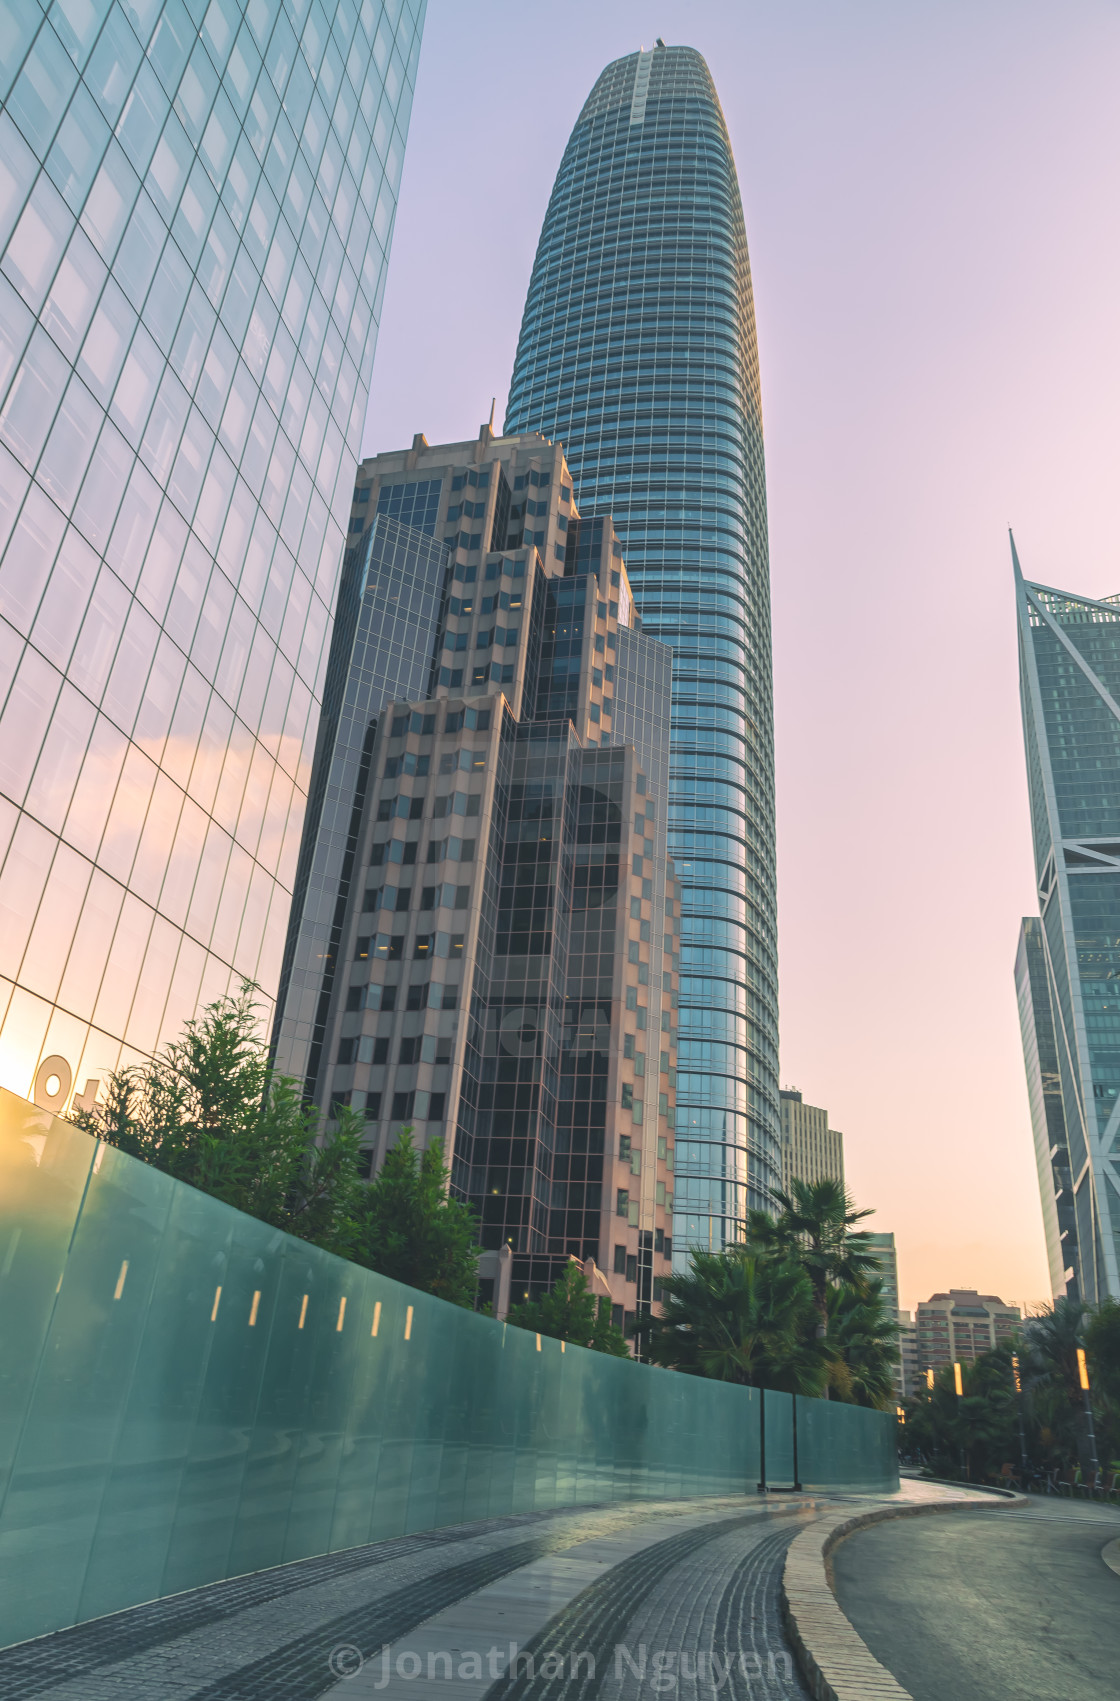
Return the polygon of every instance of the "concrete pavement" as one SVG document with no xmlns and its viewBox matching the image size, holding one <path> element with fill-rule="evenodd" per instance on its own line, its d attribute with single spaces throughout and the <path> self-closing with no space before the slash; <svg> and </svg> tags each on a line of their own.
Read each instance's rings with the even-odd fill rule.
<svg viewBox="0 0 1120 1701">
<path fill-rule="evenodd" d="M 939 1517 L 886 1522 L 846 1538 L 830 1554 L 838 1604 L 873 1655 L 916 1701 L 1111 1701 L 1120 1693 L 1120 1579 L 1102 1559 L 1102 1549 L 1120 1535 L 1120 1511 L 1099 1504 L 1035 1498 L 993 1515 L 947 1512 Z"/>
</svg>

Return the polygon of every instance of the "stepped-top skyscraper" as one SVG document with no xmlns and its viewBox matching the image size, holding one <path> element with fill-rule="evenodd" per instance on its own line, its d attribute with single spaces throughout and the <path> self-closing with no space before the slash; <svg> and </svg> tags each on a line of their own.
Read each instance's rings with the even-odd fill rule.
<svg viewBox="0 0 1120 1701">
<path fill-rule="evenodd" d="M 660 43 L 608 65 L 584 105 L 565 151 L 544 220 L 522 324 L 506 420 L 506 432 L 537 430 L 562 442 L 583 512 L 613 515 L 647 631 L 674 652 L 669 847 L 683 888 L 675 1244 L 721 1245 L 737 1237 L 748 1206 L 765 1207 L 780 1178 L 771 647 L 762 418 L 751 283 L 742 207 L 728 133 L 709 69 L 698 51 Z"/>
<path fill-rule="evenodd" d="M 1109 1296 L 1120 1299 L 1120 598 L 1094 600 L 1024 581 L 1015 558 L 1022 704 L 1040 917 L 1024 919 L 1015 971 L 1053 1290 L 1095 1304 Z"/>
</svg>

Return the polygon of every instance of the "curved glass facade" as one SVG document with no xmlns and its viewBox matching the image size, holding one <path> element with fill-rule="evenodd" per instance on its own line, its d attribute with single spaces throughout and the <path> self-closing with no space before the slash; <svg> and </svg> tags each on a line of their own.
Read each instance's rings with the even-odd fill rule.
<svg viewBox="0 0 1120 1701">
<path fill-rule="evenodd" d="M 276 992 L 419 48 L 424 0 L 91 1 L 50 7 L 20 0 L 0 12 L 0 1084 L 57 1112 L 92 1095 L 108 1070 L 164 1043 L 201 1004 L 245 976 Z"/>
<path fill-rule="evenodd" d="M 563 442 L 583 513 L 613 514 L 645 630 L 673 647 L 673 719 L 670 788 L 670 849 L 683 890 L 677 1109 L 676 1244 L 722 1245 L 737 1237 L 748 1206 L 766 1207 L 780 1177 L 771 650 L 763 440 L 753 302 L 741 201 L 727 130 L 707 64 L 692 48 L 658 46 L 608 65 L 583 108 L 562 160 L 543 225 L 521 328 L 505 431 L 537 430 Z"/>
</svg>

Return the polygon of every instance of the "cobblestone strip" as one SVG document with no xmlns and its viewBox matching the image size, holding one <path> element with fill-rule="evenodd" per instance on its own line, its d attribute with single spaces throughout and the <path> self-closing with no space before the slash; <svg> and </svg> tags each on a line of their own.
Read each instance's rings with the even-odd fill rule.
<svg viewBox="0 0 1120 1701">
<path fill-rule="evenodd" d="M 947 1511 L 1004 1509 L 1024 1502 L 1024 1496 L 999 1497 L 978 1495 L 956 1497 L 948 1494 L 940 1498 L 880 1504 L 857 1516 L 841 1511 L 825 1515 L 797 1536 L 788 1549 L 782 1580 L 782 1612 L 788 1637 L 796 1654 L 804 1678 L 815 1701 L 913 1701 L 909 1694 L 876 1659 L 840 1608 L 832 1590 L 828 1555 L 840 1540 L 882 1520 Z"/>
<path fill-rule="evenodd" d="M 613 1567 L 603 1578 L 580 1593 L 520 1650 L 542 1668 L 530 1675 L 524 1662 L 518 1675 L 501 1679 L 486 1692 L 486 1701 L 595 1701 L 606 1673 L 613 1671 L 621 1629 L 633 1620 L 642 1602 L 675 1569 L 712 1542 L 781 1515 L 774 1510 L 755 1510 L 731 1519 L 722 1519 L 654 1544 Z M 546 1676 L 550 1664 L 546 1657 L 551 1651 L 563 1652 L 562 1670 Z"/>
<path fill-rule="evenodd" d="M 764 1698 L 806 1701 L 808 1696 L 783 1632 L 780 1609 L 780 1583 L 783 1559 L 797 1528 L 773 1528 L 768 1518 L 757 1533 L 740 1531 L 715 1541 L 652 1589 L 629 1621 L 616 1627 L 616 1644 L 610 1671 L 605 1673 L 598 1701 L 641 1701 L 667 1693 L 678 1701 L 760 1701 Z"/>
<path fill-rule="evenodd" d="M 48 1687 L 54 1688 L 202 1629 L 217 1626 L 260 1605 L 334 1581 L 431 1552 L 435 1549 L 560 1516 L 552 1512 L 513 1515 L 420 1533 L 255 1572 L 151 1602 L 0 1650 L 0 1693 L 6 1701 L 28 1701 Z"/>
</svg>

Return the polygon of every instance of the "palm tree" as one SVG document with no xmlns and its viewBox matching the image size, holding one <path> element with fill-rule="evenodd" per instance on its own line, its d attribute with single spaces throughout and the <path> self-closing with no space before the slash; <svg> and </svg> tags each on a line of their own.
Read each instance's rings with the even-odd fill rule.
<svg viewBox="0 0 1120 1701">
<path fill-rule="evenodd" d="M 875 1279 L 858 1289 L 846 1281 L 828 1289 L 829 1327 L 826 1345 L 829 1360 L 828 1384 L 841 1400 L 882 1410 L 891 1404 L 895 1393 L 894 1375 L 898 1360 L 898 1324 L 882 1303 L 882 1280 Z"/>
<path fill-rule="evenodd" d="M 811 1284 L 818 1321 L 816 1334 L 824 1341 L 829 1327 L 829 1288 L 843 1282 L 860 1291 L 880 1266 L 865 1231 L 852 1232 L 855 1224 L 874 1213 L 869 1209 L 857 1209 L 843 1185 L 831 1178 L 812 1182 L 794 1179 L 788 1192 L 776 1189 L 773 1196 L 781 1211 L 777 1219 L 755 1210 L 750 1215 L 750 1236 L 759 1243 L 797 1259 Z"/>
<path fill-rule="evenodd" d="M 650 1338 L 653 1362 L 688 1373 L 804 1394 L 819 1393 L 824 1373 L 824 1353 L 811 1334 L 814 1305 L 811 1283 L 796 1261 L 736 1245 L 719 1254 L 693 1249 L 689 1271 L 662 1280 L 663 1315 L 646 1323 Z"/>
</svg>

